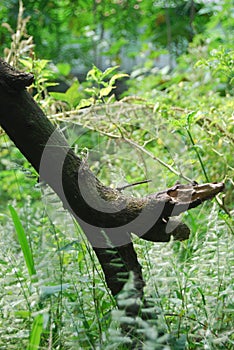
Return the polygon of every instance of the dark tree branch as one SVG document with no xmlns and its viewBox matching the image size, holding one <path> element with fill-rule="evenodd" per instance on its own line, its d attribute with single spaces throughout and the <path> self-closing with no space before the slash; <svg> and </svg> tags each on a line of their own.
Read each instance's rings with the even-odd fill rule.
<svg viewBox="0 0 234 350">
<path fill-rule="evenodd" d="M 199 185 L 195 184 L 185 185 L 177 185 L 164 191 L 140 198 L 125 195 L 119 191 L 103 185 L 90 170 L 87 164 L 74 153 L 67 143 L 63 136 L 47 118 L 25 88 L 32 83 L 33 75 L 18 72 L 13 69 L 2 60 L 0 60 L 0 124 L 9 136 L 39 174 L 41 179 L 50 185 L 62 200 L 64 207 L 70 211 L 78 221 L 95 251 L 104 271 L 107 283 L 114 296 L 122 289 L 124 283 L 128 277 L 130 271 L 134 271 L 134 282 L 139 295 L 142 296 L 144 283 L 139 262 L 131 241 L 131 232 L 144 239 L 156 242 L 165 242 L 170 240 L 171 236 L 179 240 L 187 239 L 189 235 L 189 228 L 171 217 L 197 206 L 206 200 L 212 198 L 224 188 L 224 183 Z"/>
</svg>

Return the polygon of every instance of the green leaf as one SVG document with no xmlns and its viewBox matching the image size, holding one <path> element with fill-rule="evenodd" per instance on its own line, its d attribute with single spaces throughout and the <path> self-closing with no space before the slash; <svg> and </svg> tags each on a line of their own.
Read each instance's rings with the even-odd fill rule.
<svg viewBox="0 0 234 350">
<path fill-rule="evenodd" d="M 104 79 L 113 72 L 120 67 L 117 65 L 116 66 L 107 68 L 102 74 L 102 79 Z"/>
<path fill-rule="evenodd" d="M 194 121 L 194 117 L 197 115 L 197 111 L 193 111 L 187 114 L 187 123 L 189 128 L 190 128 Z"/>
<path fill-rule="evenodd" d="M 27 268 L 30 276 L 35 275 L 36 273 L 33 257 L 24 229 L 21 223 L 17 213 L 14 208 L 10 205 L 9 204 L 9 208 L 14 224 L 18 239 L 22 250 Z"/>
<path fill-rule="evenodd" d="M 71 70 L 71 68 L 70 64 L 66 63 L 58 63 L 57 66 L 59 73 L 64 76 L 68 76 Z"/>
<path fill-rule="evenodd" d="M 33 322 L 32 329 L 30 336 L 29 344 L 28 345 L 27 350 L 35 350 L 39 349 L 41 337 L 42 332 L 43 328 L 43 316 L 44 315 L 40 314 L 35 317 Z"/>
<path fill-rule="evenodd" d="M 19 60 L 21 64 L 23 64 L 24 67 L 29 68 L 27 69 L 31 71 L 32 70 L 33 62 L 31 59 L 21 59 Z"/>
<path fill-rule="evenodd" d="M 115 81 L 118 79 L 120 79 L 124 77 L 128 77 L 130 75 L 122 73 L 117 73 L 119 74 L 116 74 L 111 78 L 109 83 L 110 85 L 114 85 Z"/>
<path fill-rule="evenodd" d="M 78 90 L 79 86 L 79 83 L 77 79 L 76 79 L 72 85 L 68 89 L 66 92 L 66 95 L 67 101 L 70 105 L 71 106 L 76 106 L 79 101 L 80 95 Z"/>
<path fill-rule="evenodd" d="M 81 100 L 77 107 L 75 108 L 79 109 L 91 106 L 94 102 L 94 99 L 92 98 L 88 98 L 90 99 L 81 99 Z"/>
<path fill-rule="evenodd" d="M 96 83 L 100 83 L 100 82 L 102 79 L 103 75 L 102 71 L 95 66 L 93 66 L 93 67 L 87 74 L 87 80 L 92 80 L 96 82 Z"/>
<path fill-rule="evenodd" d="M 33 61 L 33 65 L 35 65 L 37 69 L 43 70 L 50 61 L 50 60 L 41 59 L 39 60 Z"/>
<path fill-rule="evenodd" d="M 85 91 L 86 92 L 91 95 L 97 95 L 98 91 L 98 89 L 94 87 L 90 88 L 86 88 Z"/>
<path fill-rule="evenodd" d="M 109 95 L 109 94 L 113 89 L 114 87 L 110 85 L 106 87 L 101 89 L 100 90 L 99 96 L 100 98 L 105 96 Z"/>
<path fill-rule="evenodd" d="M 128 43 L 128 40 L 124 38 L 119 39 L 114 41 L 112 41 L 111 47 L 104 53 L 107 55 L 113 56 L 118 55 L 122 47 Z"/>
<path fill-rule="evenodd" d="M 66 95 L 65 93 L 57 92 L 50 92 L 49 95 L 51 96 L 56 100 L 61 101 L 65 101 L 66 103 Z"/>
<path fill-rule="evenodd" d="M 30 311 L 28 310 L 18 310 L 14 312 L 14 314 L 16 317 L 25 318 L 23 319 L 28 319 L 30 316 Z"/>
<path fill-rule="evenodd" d="M 51 96 L 57 100 L 63 101 L 68 103 L 70 107 L 76 107 L 79 102 L 80 98 L 80 93 L 78 89 L 79 87 L 79 83 L 77 79 L 73 82 L 73 83 L 67 90 L 65 93 L 57 92 L 50 92 L 50 96 Z"/>
</svg>

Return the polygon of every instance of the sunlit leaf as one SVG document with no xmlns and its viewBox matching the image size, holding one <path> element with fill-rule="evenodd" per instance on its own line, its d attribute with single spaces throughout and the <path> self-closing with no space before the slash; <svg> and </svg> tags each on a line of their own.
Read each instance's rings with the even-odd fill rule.
<svg viewBox="0 0 234 350">
<path fill-rule="evenodd" d="M 34 319 L 32 327 L 32 330 L 30 334 L 30 338 L 27 350 L 35 350 L 39 349 L 41 339 L 41 335 L 43 330 L 43 314 L 38 314 Z"/>
<path fill-rule="evenodd" d="M 110 85 L 106 87 L 101 89 L 99 94 L 100 98 L 103 97 L 108 96 L 110 94 L 114 87 Z"/>
<path fill-rule="evenodd" d="M 35 268 L 34 261 L 31 249 L 28 242 L 26 234 L 20 220 L 16 211 L 10 204 L 9 208 L 14 224 L 18 239 L 23 253 L 26 265 L 28 269 L 29 275 L 31 276 L 36 274 L 36 270 Z"/>
</svg>

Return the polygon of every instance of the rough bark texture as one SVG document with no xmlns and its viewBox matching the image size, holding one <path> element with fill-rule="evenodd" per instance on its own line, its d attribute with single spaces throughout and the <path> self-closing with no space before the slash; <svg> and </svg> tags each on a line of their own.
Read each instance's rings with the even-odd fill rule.
<svg viewBox="0 0 234 350">
<path fill-rule="evenodd" d="M 37 171 L 41 179 L 50 185 L 62 200 L 64 207 L 72 213 L 80 224 L 93 247 L 104 271 L 107 283 L 114 296 L 122 289 L 130 271 L 134 272 L 135 287 L 138 295 L 142 297 L 144 282 L 142 276 L 141 268 L 131 241 L 132 232 L 144 239 L 156 242 L 164 242 L 169 241 L 172 235 L 178 240 L 188 239 L 189 233 L 189 228 L 172 217 L 197 206 L 206 200 L 212 198 L 224 188 L 224 183 L 197 185 L 199 184 L 182 185 L 178 184 L 171 188 L 139 199 L 124 195 L 121 191 L 104 186 L 94 175 L 83 160 L 78 157 L 69 146 L 60 131 L 56 129 L 44 114 L 25 88 L 33 82 L 33 75 L 18 72 L 14 70 L 0 59 L 0 124 L 15 144 Z"/>
</svg>

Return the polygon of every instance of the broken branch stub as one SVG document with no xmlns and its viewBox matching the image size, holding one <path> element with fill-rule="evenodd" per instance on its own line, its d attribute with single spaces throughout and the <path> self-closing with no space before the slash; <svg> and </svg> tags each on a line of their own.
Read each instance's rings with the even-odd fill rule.
<svg viewBox="0 0 234 350">
<path fill-rule="evenodd" d="M 12 67 L 2 59 L 0 57 L 0 84 L 6 88 L 9 92 L 13 91 L 18 91 L 23 89 L 28 86 L 29 86 L 33 83 L 34 79 L 34 78 L 33 74 L 27 73 L 22 72 L 18 71 Z"/>
</svg>

